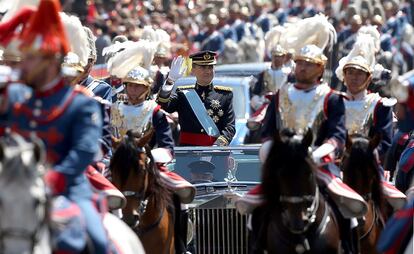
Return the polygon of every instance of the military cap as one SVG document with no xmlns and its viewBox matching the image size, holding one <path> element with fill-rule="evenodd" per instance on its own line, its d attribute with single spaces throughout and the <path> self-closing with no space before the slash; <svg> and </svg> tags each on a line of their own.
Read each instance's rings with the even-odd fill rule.
<svg viewBox="0 0 414 254">
<path fill-rule="evenodd" d="M 213 173 L 215 169 L 215 165 L 212 163 L 208 161 L 202 160 L 198 161 L 195 161 L 188 164 L 189 169 L 190 167 L 191 172 L 195 173 L 212 174 L 214 174 Z"/>
<path fill-rule="evenodd" d="M 211 51 L 200 51 L 202 52 L 198 52 L 191 55 L 190 56 L 191 59 L 193 64 L 200 65 L 214 65 L 217 63 L 216 54 L 215 52 Z"/>
</svg>

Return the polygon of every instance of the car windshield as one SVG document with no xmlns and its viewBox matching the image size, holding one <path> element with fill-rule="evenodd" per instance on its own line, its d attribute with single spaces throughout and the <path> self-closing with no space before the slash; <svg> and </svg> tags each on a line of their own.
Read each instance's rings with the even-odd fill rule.
<svg viewBox="0 0 414 254">
<path fill-rule="evenodd" d="M 241 78 L 215 78 L 212 83 L 219 86 L 231 87 L 233 91 L 233 108 L 235 112 L 236 119 L 246 119 L 246 109 L 247 101 L 246 94 L 244 90 L 245 88 L 242 82 L 248 82 L 248 80 Z M 185 78 L 177 80 L 176 85 L 177 87 L 195 84 L 195 78 Z"/>
<path fill-rule="evenodd" d="M 254 146 L 219 147 L 175 147 L 175 159 L 172 164 L 169 165 L 170 170 L 174 171 L 187 180 L 192 183 L 228 182 L 249 182 L 258 183 L 261 179 L 261 164 L 258 155 L 259 146 Z"/>
</svg>

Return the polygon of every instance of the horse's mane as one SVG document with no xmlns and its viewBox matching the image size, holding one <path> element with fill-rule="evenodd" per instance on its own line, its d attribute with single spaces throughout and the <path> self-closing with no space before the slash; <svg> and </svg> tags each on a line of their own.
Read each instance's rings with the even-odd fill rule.
<svg viewBox="0 0 414 254">
<path fill-rule="evenodd" d="M 262 168 L 262 186 L 265 199 L 270 206 L 277 206 L 280 194 L 277 187 L 282 179 L 296 179 L 300 180 L 301 173 L 305 173 L 304 169 L 309 169 L 315 172 L 316 168 L 313 162 L 308 155 L 308 146 L 304 143 L 311 143 L 312 137 L 311 131 L 302 138 L 298 137 L 292 129 L 284 129 L 280 134 L 276 134 L 273 140 L 273 144 L 271 148 L 268 156 Z"/>
<path fill-rule="evenodd" d="M 162 205 L 166 205 L 171 203 L 171 199 L 170 190 L 166 188 L 164 184 L 161 183 L 161 177 L 159 171 L 155 168 L 149 146 L 142 147 L 137 144 L 136 141 L 132 135 L 127 135 L 127 137 L 123 139 L 115 151 L 111 159 L 110 164 L 110 169 L 113 174 L 119 174 L 121 181 L 121 185 L 124 185 L 129 175 L 129 170 L 133 169 L 138 170 L 142 170 L 139 166 L 139 162 L 140 158 L 139 154 L 144 153 L 146 154 L 146 158 L 149 159 L 146 170 L 148 171 L 149 175 L 152 180 L 149 184 L 150 187 L 149 192 L 155 196 L 156 202 Z"/>
<path fill-rule="evenodd" d="M 372 179 L 373 183 L 371 191 L 372 199 L 375 203 L 382 206 L 383 202 L 383 194 L 382 190 L 381 177 L 379 171 L 379 165 L 377 159 L 374 154 L 374 148 L 370 147 L 370 140 L 362 136 L 356 136 L 352 139 L 352 143 L 351 147 L 347 148 L 348 152 L 348 156 L 343 163 L 343 171 L 347 174 L 349 179 L 357 179 L 358 174 L 361 174 L 363 179 Z M 369 175 L 367 168 L 373 169 L 373 175 Z"/>
</svg>

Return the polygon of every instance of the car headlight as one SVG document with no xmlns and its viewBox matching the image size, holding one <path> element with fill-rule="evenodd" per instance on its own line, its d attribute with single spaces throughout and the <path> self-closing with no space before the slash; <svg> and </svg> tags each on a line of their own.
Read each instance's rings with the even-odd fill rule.
<svg viewBox="0 0 414 254">
<path fill-rule="evenodd" d="M 188 218 L 187 229 L 187 245 L 193 240 L 194 236 L 194 224 L 190 218 Z"/>
</svg>

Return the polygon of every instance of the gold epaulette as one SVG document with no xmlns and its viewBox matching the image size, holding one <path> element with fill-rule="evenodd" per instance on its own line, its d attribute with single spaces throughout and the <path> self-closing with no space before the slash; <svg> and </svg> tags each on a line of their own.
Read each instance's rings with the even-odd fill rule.
<svg viewBox="0 0 414 254">
<path fill-rule="evenodd" d="M 194 89 L 195 87 L 195 85 L 189 85 L 185 86 L 179 86 L 176 88 L 182 90 L 185 89 Z"/>
<path fill-rule="evenodd" d="M 232 92 L 232 88 L 231 87 L 221 86 L 214 86 L 214 90 L 215 89 L 222 91 L 227 91 Z"/>
</svg>

